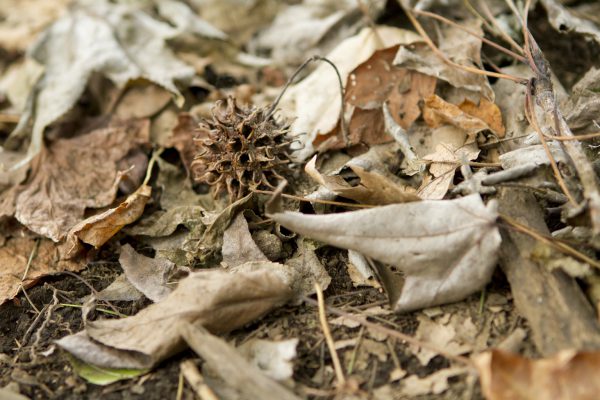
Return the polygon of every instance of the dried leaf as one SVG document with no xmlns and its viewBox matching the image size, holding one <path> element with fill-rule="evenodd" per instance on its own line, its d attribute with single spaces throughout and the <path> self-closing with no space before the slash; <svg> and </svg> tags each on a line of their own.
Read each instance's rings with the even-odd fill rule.
<svg viewBox="0 0 600 400">
<path fill-rule="evenodd" d="M 469 135 L 469 142 L 473 142 L 476 138 L 476 134 L 484 130 L 491 129 L 484 121 L 475 116 L 471 115 L 460 107 L 445 101 L 435 94 L 425 99 L 425 105 L 423 111 L 423 117 L 426 123 L 431 127 L 436 128 L 443 124 L 449 124 L 462 129 Z M 466 101 L 463 104 L 474 104 Z M 502 136 L 505 134 L 502 128 Z M 464 108 L 470 109 L 468 105 Z M 493 106 L 493 103 L 487 103 Z"/>
<path fill-rule="evenodd" d="M 275 341 L 256 339 L 251 339 L 237 348 L 241 355 L 245 357 L 249 362 L 259 368 L 268 376 L 279 381 L 291 378 L 293 373 L 293 365 L 292 361 L 296 356 L 296 349 L 299 339 L 292 339 L 279 341 Z"/>
<path fill-rule="evenodd" d="M 174 82 L 190 80 L 194 74 L 193 69 L 177 59 L 168 47 L 166 41 L 178 35 L 180 31 L 165 22 L 150 17 L 141 6 L 131 3 L 115 5 L 107 0 L 85 1 L 77 7 L 70 8 L 68 13 L 52 24 L 29 51 L 28 55 L 45 67 L 44 74 L 38 82 L 18 125 L 11 135 L 11 140 L 28 136 L 32 122 L 31 141 L 27 156 L 21 163 L 25 163 L 42 149 L 43 133 L 45 128 L 69 111 L 80 97 L 93 73 L 101 74 L 122 88 L 128 81 L 142 78 L 152 81 L 177 96 L 177 101 L 180 106 L 184 100 Z"/>
<path fill-rule="evenodd" d="M 575 32 L 582 35 L 588 40 L 593 40 L 600 44 L 600 28 L 592 21 L 579 17 L 571 12 L 559 2 L 555 0 L 541 0 L 541 3 L 547 11 L 550 24 L 560 33 L 571 32 Z"/>
<path fill-rule="evenodd" d="M 173 290 L 169 285 L 169 279 L 176 271 L 176 266 L 172 262 L 165 260 L 149 258 L 137 253 L 128 243 L 120 249 L 121 251 L 119 261 L 129 282 L 149 299 L 155 302 L 160 301 L 169 295 Z"/>
<path fill-rule="evenodd" d="M 436 152 L 423 157 L 423 159 L 433 161 L 429 167 L 429 171 L 434 179 L 430 181 L 425 180 L 422 184 L 417 193 L 422 199 L 438 200 L 443 198 L 446 194 L 454 178 L 454 172 L 462 164 L 467 161 L 475 160 L 479 154 L 479 150 L 475 144 L 465 145 L 457 148 L 451 145 L 443 144 L 436 145 Z"/>
<path fill-rule="evenodd" d="M 596 379 L 600 358 L 600 352 L 578 352 L 574 350 L 564 350 L 550 358 L 531 360 L 518 355 L 498 350 L 494 350 L 477 355 L 473 360 L 480 374 L 482 390 L 487 400 L 519 400 L 524 399 L 557 400 L 561 399 L 580 400 L 589 400 L 596 399 L 600 390 L 600 380 Z"/>
<path fill-rule="evenodd" d="M 595 123 L 597 116 L 600 111 L 600 69 L 592 68 L 574 86 L 565 106 L 565 114 L 570 128 L 575 132 L 596 132 L 598 129 Z"/>
<path fill-rule="evenodd" d="M 329 134 L 337 125 L 340 111 L 340 90 L 337 76 L 330 66 L 322 63 L 306 78 L 301 82 L 291 87 L 288 91 L 287 105 L 281 108 L 288 110 L 296 118 L 292 125 L 292 134 L 298 136 L 298 139 L 304 147 L 296 153 L 298 157 L 304 159 L 313 153 L 314 149 L 312 144 L 319 135 Z M 402 43 L 412 43 L 421 39 L 411 31 L 379 25 L 376 29 L 377 34 L 370 28 L 365 28 L 357 35 L 347 39 L 338 45 L 327 57 L 338 67 L 343 83 L 347 80 L 349 74 L 360 64 L 368 59 L 376 49 L 389 47 Z"/>
<path fill-rule="evenodd" d="M 454 87 L 463 89 L 482 96 L 493 103 L 495 95 L 488 82 L 487 77 L 462 70 L 444 62 L 424 43 L 416 43 L 409 46 L 401 46 L 394 60 L 394 65 L 417 71 L 447 82 Z M 472 67 L 481 67 L 480 53 L 481 49 L 481 40 L 470 35 L 461 29 L 448 25 L 440 25 L 438 36 L 440 40 L 438 47 L 447 57 L 456 63 Z M 462 26 L 478 33 L 483 36 L 479 20 L 462 21 Z"/>
<path fill-rule="evenodd" d="M 270 310 L 283 304 L 290 299 L 292 292 L 280 272 L 272 270 L 271 263 L 266 263 L 261 267 L 256 264 L 253 270 L 234 270 L 227 272 L 220 270 L 205 270 L 191 274 L 180 281 L 176 289 L 160 302 L 149 306 L 133 316 L 121 319 L 101 320 L 89 322 L 84 332 L 61 339 L 57 343 L 80 359 L 90 364 L 113 368 L 150 368 L 160 361 L 181 350 L 184 345 L 179 333 L 179 326 L 185 322 L 202 325 L 212 332 L 219 333 L 228 332 L 258 318 Z M 96 346 L 96 351 L 90 351 L 90 346 Z"/>
<path fill-rule="evenodd" d="M 206 329 L 197 327 L 189 323 L 180 325 L 181 334 L 189 346 L 203 359 L 214 375 L 218 376 L 222 382 L 219 387 L 228 387 L 235 393 L 236 398 L 247 399 L 264 399 L 271 398 L 285 400 L 301 400 L 290 389 L 268 378 L 256 367 L 247 361 L 232 347 L 223 340 L 210 334 Z"/>
<path fill-rule="evenodd" d="M 348 164 L 353 171 L 359 176 L 361 180 L 359 184 L 355 186 L 351 185 L 338 175 L 322 175 L 316 168 L 316 155 L 305 166 L 305 170 L 308 175 L 317 182 L 326 188 L 339 196 L 354 200 L 362 204 L 386 204 L 401 203 L 421 200 L 416 194 L 414 189 L 408 185 L 402 186 L 398 184 L 378 171 L 371 171 L 359 165 Z"/>
<path fill-rule="evenodd" d="M 99 248 L 126 225 L 133 223 L 142 215 L 146 204 L 149 201 L 152 189 L 150 186 L 142 185 L 138 190 L 131 195 L 123 202 L 116 207 L 86 219 L 73 227 L 69 232 L 69 241 L 73 242 L 75 237 L 85 243 L 93 245 L 95 248 Z"/>
<path fill-rule="evenodd" d="M 38 239 L 40 244 L 36 244 L 36 239 L 25 237 L 14 237 L 6 240 L 0 248 L 0 260 L 2 260 L 2 268 L 0 272 L 0 304 L 15 297 L 20 290 L 21 285 L 25 288 L 33 286 L 38 280 L 44 276 L 66 271 L 78 271 L 84 268 L 85 264 L 84 260 L 65 260 L 61 259 L 60 253 L 56 244 L 49 240 L 45 239 Z M 30 266 L 27 269 L 27 264 L 30 257 L 32 257 Z M 21 279 L 27 270 L 27 274 L 24 280 Z"/>
<path fill-rule="evenodd" d="M 238 213 L 229 226 L 224 232 L 222 250 L 223 262 L 229 266 L 232 267 L 251 261 L 269 261 L 255 243 L 249 231 L 248 225 L 243 213 Z"/>
<path fill-rule="evenodd" d="M 427 343 L 434 345 L 438 348 L 444 349 L 448 354 L 459 355 L 470 352 L 473 348 L 472 344 L 468 341 L 464 342 L 459 339 L 455 328 L 452 324 L 443 324 L 433 321 L 429 317 L 422 315 L 418 315 L 419 325 L 415 334 L 415 338 Z M 427 366 L 429 362 L 438 354 L 433 351 L 415 346 L 410 346 L 417 358 L 423 366 Z M 469 339 L 474 339 L 474 335 L 473 337 Z"/>
<path fill-rule="evenodd" d="M 172 99 L 172 94 L 168 91 L 156 85 L 148 84 L 146 85 L 139 85 L 129 88 L 119 100 L 119 102 L 114 111 L 114 115 L 121 119 L 125 120 L 133 118 L 148 118 L 153 116 L 166 106 Z"/>
<path fill-rule="evenodd" d="M 74 225 L 82 221 L 85 209 L 108 206 L 114 201 L 120 176 L 117 169 L 117 162 L 127 155 L 129 151 L 148 141 L 149 124 L 147 119 L 113 126 L 69 139 L 60 139 L 52 143 L 37 158 L 33 168 L 31 180 L 17 189 L 15 218 L 31 230 L 55 241 L 61 240 Z M 9 201 L 5 206 L 12 206 Z"/>
<path fill-rule="evenodd" d="M 471 195 L 456 200 L 438 201 L 425 201 L 378 207 L 373 209 L 326 215 L 305 215 L 293 212 L 281 212 L 272 205 L 267 214 L 288 229 L 328 244 L 357 251 L 369 257 L 394 266 L 404 272 L 406 278 L 399 299 L 392 299 L 395 311 L 405 311 L 457 301 L 480 289 L 488 282 L 495 267 L 500 238 L 496 223 L 497 213 L 492 205 L 486 207 L 478 195 Z"/>
<path fill-rule="evenodd" d="M 484 98 L 483 97 L 477 105 L 466 98 L 458 107 L 467 114 L 479 119 L 487 124 L 490 130 L 496 134 L 499 138 L 503 138 L 505 135 L 505 130 L 502 118 L 502 113 L 497 105 Z"/>
<path fill-rule="evenodd" d="M 345 99 L 348 104 L 367 110 L 380 109 L 385 101 L 388 101 L 392 117 L 403 129 L 408 129 L 421 113 L 418 102 L 434 93 L 436 82 L 435 78 L 421 73 L 394 66 L 393 61 L 399 45 L 381 50 L 375 51 L 371 57 L 353 70 L 349 76 L 346 88 Z M 349 133 L 352 137 L 352 129 Z"/>
<path fill-rule="evenodd" d="M 403 379 L 402 380 L 400 391 L 404 396 L 408 396 L 409 398 L 427 394 L 438 395 L 446 391 L 449 387 L 448 379 L 469 372 L 465 368 L 459 367 L 454 367 L 443 369 L 425 377 L 421 378 L 416 375 L 412 375 Z"/>
<path fill-rule="evenodd" d="M 71 0 L 57 0 L 40 2 L 36 0 L 3 0 L 0 10 L 0 47 L 10 52 L 24 52 L 30 44 L 42 30 L 64 12 Z"/>
<path fill-rule="evenodd" d="M 223 233 L 238 212 L 251 206 L 253 199 L 252 192 L 249 195 L 231 204 L 221 211 L 211 213 L 202 221 L 206 224 L 206 228 L 199 225 L 192 229 L 190 233 L 186 238 L 182 247 L 189 255 L 189 257 L 198 259 L 196 261 L 205 262 L 214 257 L 217 252 L 222 248 Z"/>
<path fill-rule="evenodd" d="M 323 290 L 326 290 L 331 282 L 331 278 L 327 271 L 315 253 L 314 249 L 310 248 L 305 240 L 299 239 L 297 243 L 298 248 L 292 257 L 285 262 L 285 267 L 289 268 L 293 273 L 292 278 L 289 282 L 297 300 L 301 296 L 307 296 L 315 293 L 315 283 L 319 284 Z"/>
<path fill-rule="evenodd" d="M 365 25 L 365 20 L 356 16 L 361 13 L 358 3 L 348 2 L 303 2 L 299 4 L 291 5 L 279 12 L 273 22 L 250 43 L 251 48 L 260 53 L 270 50 L 271 57 L 281 64 L 298 64 L 304 61 L 308 54 L 324 54 L 328 52 L 343 39 Z M 384 2 L 378 0 L 369 3 L 371 18 L 375 19 L 384 6 Z M 248 15 L 244 15 L 242 19 L 246 19 Z M 236 8 L 240 6 L 236 4 Z M 250 14 L 254 12 L 254 8 Z"/>
</svg>

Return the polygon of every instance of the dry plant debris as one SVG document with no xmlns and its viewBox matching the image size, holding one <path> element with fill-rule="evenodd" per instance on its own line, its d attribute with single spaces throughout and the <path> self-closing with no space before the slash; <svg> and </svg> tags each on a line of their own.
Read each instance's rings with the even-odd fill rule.
<svg viewBox="0 0 600 400">
<path fill-rule="evenodd" d="M 307 399 L 596 399 L 600 344 L 600 224 L 599 91 L 600 5 L 595 2 L 556 1 L 328 0 L 275 1 L 203 0 L 6 0 L 0 2 L 0 398 L 48 398 Z"/>
</svg>

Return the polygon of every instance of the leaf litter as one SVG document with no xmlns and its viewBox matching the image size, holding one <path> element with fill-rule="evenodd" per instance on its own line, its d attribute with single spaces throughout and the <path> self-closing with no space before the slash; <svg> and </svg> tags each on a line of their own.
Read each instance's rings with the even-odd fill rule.
<svg viewBox="0 0 600 400">
<path fill-rule="evenodd" d="M 142 396 L 162 379 L 169 384 L 162 398 L 178 393 L 225 398 L 464 398 L 500 399 L 539 398 L 593 398 L 595 366 L 600 339 L 597 326 L 598 282 L 595 251 L 598 247 L 597 151 L 597 67 L 590 56 L 598 44 L 598 20 L 579 6 L 544 0 L 524 11 L 512 2 L 449 7 L 441 1 L 259 2 L 250 12 L 236 1 L 74 1 L 71 5 L 49 0 L 42 17 L 28 1 L 1 10 L 0 69 L 0 261 L 0 324 L 7 326 L 0 353 L 2 390 L 34 397 L 78 393 L 95 399 L 105 388 Z M 585 299 L 553 326 L 585 326 L 587 340 L 547 329 L 540 312 L 551 319 L 536 288 L 540 281 L 545 295 Z M 204 161 L 202 150 L 216 151 L 200 128 L 218 100 L 237 106 L 220 109 L 219 126 L 226 140 L 201 180 L 195 168 Z M 577 68 L 564 72 L 561 52 L 544 44 L 551 35 L 560 35 L 559 45 L 578 42 Z M 536 284 L 517 287 L 510 268 L 516 265 Z M 313 54 L 328 54 L 317 66 L 291 73 Z M 539 337 L 556 337 L 558 353 L 549 355 Z M 266 122 L 294 143 L 290 149 L 276 141 Z M 324 290 L 327 300 L 317 313 L 312 296 Z M 285 165 L 287 186 L 272 165 Z M 538 243 L 526 252 L 518 245 L 527 239 Z M 542 305 L 529 306 L 526 298 L 540 298 Z M 59 377 L 41 371 L 48 362 Z M 272 178 L 254 185 L 258 173 Z"/>
</svg>

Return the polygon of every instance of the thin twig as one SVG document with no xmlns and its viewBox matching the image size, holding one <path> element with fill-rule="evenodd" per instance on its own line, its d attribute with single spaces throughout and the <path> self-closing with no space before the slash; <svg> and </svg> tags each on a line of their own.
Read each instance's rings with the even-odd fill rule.
<svg viewBox="0 0 600 400">
<path fill-rule="evenodd" d="M 588 140 L 600 137 L 600 132 L 597 132 L 593 133 L 585 134 L 570 136 L 563 136 L 545 135 L 545 137 L 551 140 L 564 141 L 575 141 Z"/>
<path fill-rule="evenodd" d="M 40 314 L 40 311 L 35 305 L 29 297 L 25 289 L 24 282 L 29 272 L 30 267 L 34 258 L 36 257 L 40 242 L 40 238 L 36 239 L 33 247 L 28 259 L 20 284 L 20 289 L 29 303 L 36 313 Z"/>
<path fill-rule="evenodd" d="M 525 108 L 525 115 L 534 129 L 538 134 L 538 136 L 543 146 L 550 163 L 551 167 L 559 185 L 569 200 L 573 205 L 577 205 L 577 202 L 571 194 L 558 168 L 556 161 L 551 152 L 544 135 L 538 123 L 533 102 L 533 98 L 531 94 L 532 88 L 531 80 L 529 81 L 527 86 Z"/>
<path fill-rule="evenodd" d="M 526 58 L 496 43 L 463 26 L 449 19 L 437 14 L 426 11 L 418 10 L 413 10 L 416 14 L 421 15 L 435 19 L 450 25 L 467 33 L 471 35 L 492 47 L 514 58 L 518 61 L 525 63 L 527 61 Z"/>
<path fill-rule="evenodd" d="M 302 63 L 296 70 L 288 80 L 268 111 L 265 121 L 269 120 L 274 113 L 281 99 L 289 87 L 293 82 L 299 73 L 310 63 L 316 61 L 321 61 L 330 65 L 334 70 L 337 76 L 340 92 L 340 99 L 341 105 L 339 118 L 340 122 L 340 127 L 345 144 L 348 145 L 349 141 L 348 132 L 344 116 L 345 116 L 344 87 L 340 73 L 336 65 L 331 61 L 325 57 L 315 55 Z"/>
<path fill-rule="evenodd" d="M 566 244 L 544 235 L 527 226 L 520 223 L 516 220 L 506 215 L 500 215 L 500 220 L 504 222 L 517 231 L 528 235 L 539 241 L 547 244 L 555 248 L 565 254 L 569 255 L 578 260 L 600 269 L 600 262 L 597 261 L 580 252 L 572 247 Z"/>
<path fill-rule="evenodd" d="M 499 35 L 516 50 L 521 54 L 525 54 L 523 48 L 517 43 L 515 41 L 511 36 L 504 32 L 504 31 L 499 25 L 496 19 L 491 12 L 487 4 L 486 0 L 482 1 L 478 1 L 485 15 L 488 19 L 494 26 L 496 28 L 493 32 Z"/>
<path fill-rule="evenodd" d="M 474 67 L 459 64 L 449 59 L 434 43 L 420 23 L 409 9 L 405 8 L 405 12 L 412 24 L 435 55 L 436 55 L 443 61 L 451 66 L 462 70 L 480 75 L 510 80 L 522 84 L 526 84 L 527 80 L 523 78 L 495 72 L 487 71 Z"/>
<path fill-rule="evenodd" d="M 461 356 L 448 353 L 447 351 L 429 343 L 421 341 L 413 337 L 400 332 L 396 330 L 384 327 L 352 314 L 346 312 L 331 306 L 326 306 L 325 308 L 329 313 L 340 316 L 359 323 L 369 329 L 380 332 L 394 338 L 407 342 L 416 346 L 430 350 L 448 359 L 459 363 L 474 369 L 475 368 L 471 361 L 466 357 Z M 304 302 L 318 307 L 318 302 L 310 298 L 303 296 L 302 298 Z"/>
<path fill-rule="evenodd" d="M 319 318 L 328 348 L 331 355 L 333 364 L 337 379 L 338 387 L 345 387 L 346 381 L 342 368 L 329 327 L 326 315 L 322 290 L 319 284 L 315 282 L 315 288 L 318 301 Z"/>
<path fill-rule="evenodd" d="M 201 400 L 219 400 L 213 391 L 206 383 L 204 378 L 192 360 L 185 360 L 180 364 L 181 374 L 192 388 Z"/>
<path fill-rule="evenodd" d="M 366 208 L 370 208 L 375 207 L 374 205 L 360 204 L 341 202 L 328 200 L 316 199 L 312 199 L 304 197 L 297 196 L 281 193 L 280 195 L 283 197 L 299 201 L 306 202 L 323 204 L 341 206 L 345 207 Z M 276 193 L 273 191 L 261 190 L 255 189 L 250 190 L 255 193 L 270 195 L 274 195 Z"/>
</svg>

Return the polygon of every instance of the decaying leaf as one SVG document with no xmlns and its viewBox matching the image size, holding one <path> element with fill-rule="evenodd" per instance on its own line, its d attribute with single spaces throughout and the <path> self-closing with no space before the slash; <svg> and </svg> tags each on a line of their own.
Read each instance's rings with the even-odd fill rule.
<svg viewBox="0 0 600 400">
<path fill-rule="evenodd" d="M 423 112 L 423 117 L 428 125 L 435 128 L 443 124 L 450 124 L 460 128 L 468 133 L 470 142 L 475 141 L 477 133 L 491 128 L 485 121 L 470 113 L 476 113 L 483 117 L 488 118 L 490 122 L 496 124 L 495 128 L 501 131 L 495 133 L 500 137 L 504 136 L 504 130 L 498 108 L 494 108 L 494 104 L 486 101 L 488 103 L 481 102 L 481 108 L 474 107 L 472 102 L 466 100 L 460 107 L 445 101 L 435 94 L 425 99 L 425 106 Z M 483 108 L 486 104 L 493 108 L 498 114 L 487 115 L 483 114 L 486 110 Z"/>
<path fill-rule="evenodd" d="M 433 180 L 424 180 L 417 193 L 423 199 L 439 200 L 445 196 L 454 178 L 454 173 L 462 164 L 477 158 L 479 151 L 475 143 L 471 143 L 456 148 L 450 144 L 439 144 L 436 148 L 435 153 L 424 156 L 423 159 L 433 162 L 429 165 L 429 173 L 433 176 Z"/>
<path fill-rule="evenodd" d="M 82 361 L 103 367 L 140 369 L 149 368 L 169 356 L 181 350 L 185 346 L 178 330 L 183 322 L 203 326 L 212 332 L 219 333 L 228 332 L 260 317 L 270 310 L 283 304 L 291 298 L 292 293 L 282 274 L 270 267 L 271 263 L 265 263 L 261 266 L 256 265 L 250 270 L 234 270 L 227 272 L 220 270 L 206 270 L 193 273 L 180 281 L 176 289 L 160 302 L 149 306 L 133 316 L 120 319 L 90 321 L 83 332 L 60 339 L 57 343 Z"/>
<path fill-rule="evenodd" d="M 292 339 L 280 341 L 273 341 L 257 339 L 252 339 L 236 348 L 250 363 L 261 369 L 267 375 L 273 379 L 280 381 L 290 378 L 293 373 L 293 365 L 292 361 L 296 356 L 296 349 L 299 339 Z"/>
<path fill-rule="evenodd" d="M 296 118 L 292 125 L 292 134 L 297 136 L 303 148 L 296 152 L 298 158 L 304 159 L 311 155 L 314 150 L 313 143 L 318 136 L 331 132 L 337 125 L 341 106 L 339 100 L 341 95 L 337 76 L 330 66 L 322 63 L 305 80 L 289 88 L 287 103 L 283 109 L 287 109 Z M 337 66 L 343 82 L 345 83 L 351 71 L 371 56 L 375 50 L 392 46 L 402 43 L 411 43 L 421 40 L 419 36 L 410 31 L 384 26 L 376 26 L 376 33 L 370 28 L 365 28 L 357 35 L 347 39 L 338 45 L 327 57 Z M 352 57 L 347 56 L 352 53 Z"/>
<path fill-rule="evenodd" d="M 75 225 L 69 232 L 69 240 L 72 241 L 74 236 L 85 243 L 90 244 L 97 248 L 100 247 L 125 226 L 134 222 L 142 215 L 146 204 L 149 201 L 152 190 L 151 186 L 143 185 L 124 201 L 116 207 L 86 219 Z"/>
<path fill-rule="evenodd" d="M 564 350 L 549 358 L 533 360 L 514 354 L 498 350 L 494 350 L 477 355 L 473 360 L 480 374 L 482 390 L 487 400 L 523 400 L 528 399 L 551 400 L 567 399 L 574 400 L 589 400 L 596 399 L 600 390 L 600 380 L 597 379 L 600 360 L 600 352 L 578 352 L 574 350 Z"/>
<path fill-rule="evenodd" d="M 461 89 L 466 93 L 475 94 L 476 98 L 481 96 L 492 102 L 494 101 L 494 94 L 486 77 L 459 69 L 444 62 L 424 43 L 415 43 L 409 46 L 400 46 L 394 61 L 394 65 L 417 71 L 447 82 L 455 88 Z M 481 40 L 456 27 L 444 24 L 440 26 L 439 36 L 440 40 L 438 47 L 449 59 L 459 64 L 474 67 L 481 66 L 480 52 L 481 48 Z M 462 25 L 472 31 L 482 34 L 479 20 L 464 21 Z"/>
<path fill-rule="evenodd" d="M 128 244 L 121 248 L 121 252 L 119 261 L 129 282 L 149 299 L 155 302 L 160 301 L 169 295 L 173 289 L 170 284 L 169 279 L 176 271 L 176 266 L 168 260 L 154 259 L 139 254 Z"/>
<path fill-rule="evenodd" d="M 392 299 L 395 311 L 406 311 L 460 300 L 480 289 L 488 282 L 495 267 L 500 238 L 499 232 L 495 222 L 497 215 L 493 205 L 485 206 L 479 195 L 470 195 L 456 200 L 426 201 L 379 207 L 373 209 L 326 215 L 304 215 L 300 213 L 286 211 L 282 212 L 272 205 L 268 215 L 288 229 L 328 244 L 357 251 L 366 256 L 391 265 L 400 270 L 406 275 L 399 299 Z"/>
<path fill-rule="evenodd" d="M 0 272 L 0 304 L 16 296 L 22 287 L 27 288 L 33 285 L 43 276 L 55 274 L 64 271 L 79 271 L 85 267 L 83 260 L 63 260 L 56 244 L 46 239 L 36 239 L 28 237 L 14 237 L 6 240 L 0 248 L 0 258 L 2 265 Z M 31 256 L 31 264 L 27 267 L 28 261 Z M 23 278 L 27 270 L 27 275 Z"/>
<path fill-rule="evenodd" d="M 209 368 L 219 379 L 221 384 L 214 387 L 217 391 L 229 388 L 233 391 L 235 398 L 248 399 L 262 399 L 271 398 L 285 400 L 301 400 L 291 390 L 267 377 L 254 365 L 247 361 L 231 346 L 221 339 L 212 335 L 202 327 L 196 327 L 188 322 L 180 325 L 180 332 L 186 342 L 198 355 L 202 357 Z"/>
<path fill-rule="evenodd" d="M 223 262 L 229 266 L 234 267 L 245 262 L 252 261 L 269 261 L 253 240 L 249 230 L 247 222 L 242 213 L 238 213 L 229 226 L 224 232 L 222 250 Z"/>
<path fill-rule="evenodd" d="M 152 2 L 113 4 L 106 0 L 88 1 L 82 0 L 48 28 L 29 51 L 30 56 L 45 67 L 44 74 L 38 82 L 19 124 L 11 136 L 11 140 L 28 136 L 31 121 L 31 142 L 26 159 L 22 163 L 34 156 L 42 149 L 43 133 L 45 128 L 69 111 L 82 94 L 93 73 L 101 74 L 122 88 L 128 81 L 142 78 L 151 81 L 177 96 L 178 105 L 183 105 L 183 98 L 175 82 L 190 81 L 194 74 L 194 69 L 177 59 L 167 44 L 168 40 L 181 35 L 182 27 L 173 26 L 149 14 L 152 9 Z"/>
<path fill-rule="evenodd" d="M 362 204 L 386 204 L 401 203 L 420 200 L 415 189 L 407 185 L 401 185 L 389 177 L 389 173 L 382 172 L 363 164 L 349 162 L 347 164 L 360 179 L 360 183 L 355 186 L 351 185 L 339 175 L 324 175 L 319 172 L 316 167 L 316 155 L 305 166 L 305 170 L 310 177 L 321 185 L 339 196 L 354 200 Z"/>
<path fill-rule="evenodd" d="M 34 164 L 31 179 L 16 189 L 15 203 L 5 202 L 3 215 L 12 215 L 10 208 L 14 207 L 14 214 L 16 219 L 31 230 L 55 241 L 61 240 L 73 226 L 83 220 L 85 208 L 98 208 L 110 205 L 115 199 L 120 176 L 117 164 L 131 150 L 147 142 L 149 131 L 149 124 L 147 120 L 140 120 L 116 125 L 69 139 L 60 139 L 52 143 L 39 155 Z"/>
</svg>

